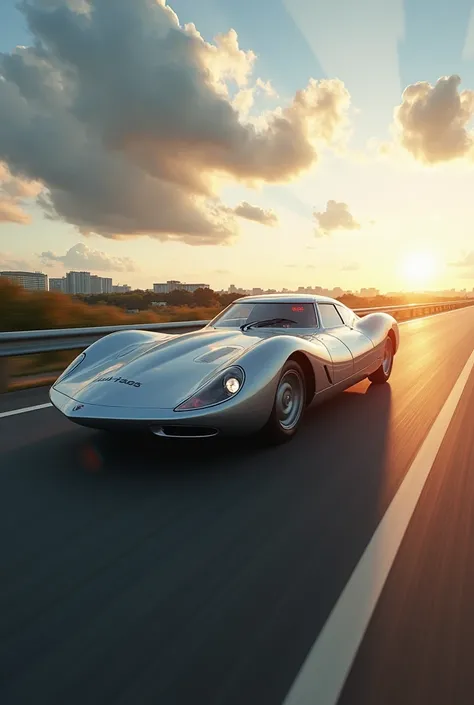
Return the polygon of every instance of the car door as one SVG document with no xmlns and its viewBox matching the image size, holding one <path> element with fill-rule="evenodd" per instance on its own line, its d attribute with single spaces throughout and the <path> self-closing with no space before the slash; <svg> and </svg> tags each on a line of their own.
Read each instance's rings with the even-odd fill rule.
<svg viewBox="0 0 474 705">
<path fill-rule="evenodd" d="M 353 323 L 351 316 L 351 312 L 343 306 L 339 306 L 329 303 L 318 303 L 318 307 L 323 327 L 326 329 L 326 333 L 335 337 L 345 345 L 351 353 L 353 360 L 353 373 L 357 374 L 361 372 L 372 364 L 374 358 L 375 352 L 374 346 L 371 340 L 361 332 L 352 327 Z"/>
<path fill-rule="evenodd" d="M 363 370 L 371 365 L 378 360 L 379 352 L 370 337 L 364 332 L 359 329 L 357 324 L 361 319 L 352 311 L 342 304 L 335 304 L 338 311 L 349 330 L 345 335 L 350 336 L 357 333 L 357 337 L 352 339 L 361 341 L 357 348 L 360 358 L 357 370 Z"/>
<path fill-rule="evenodd" d="M 330 308 L 319 308 L 322 304 L 318 304 L 318 315 L 321 327 L 318 331 L 316 336 L 319 341 L 323 343 L 331 355 L 332 361 L 331 380 L 334 385 L 349 378 L 354 375 L 354 364 L 352 352 L 337 333 L 338 330 L 344 326 L 343 321 L 332 304 Z"/>
</svg>

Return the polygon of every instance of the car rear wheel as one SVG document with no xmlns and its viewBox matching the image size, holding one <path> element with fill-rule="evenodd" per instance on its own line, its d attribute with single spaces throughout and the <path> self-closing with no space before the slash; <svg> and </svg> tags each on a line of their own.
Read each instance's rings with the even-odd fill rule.
<svg viewBox="0 0 474 705">
<path fill-rule="evenodd" d="M 383 359 L 380 366 L 373 374 L 369 375 L 369 380 L 376 384 L 382 384 L 387 382 L 391 374 L 393 365 L 393 358 L 394 354 L 393 349 L 393 343 L 390 336 L 386 339 Z"/>
<path fill-rule="evenodd" d="M 306 391 L 303 371 L 297 362 L 290 360 L 283 367 L 277 387 L 272 412 L 264 430 L 264 434 L 269 442 L 273 444 L 283 443 L 291 439 L 299 428 L 306 402 Z"/>
</svg>

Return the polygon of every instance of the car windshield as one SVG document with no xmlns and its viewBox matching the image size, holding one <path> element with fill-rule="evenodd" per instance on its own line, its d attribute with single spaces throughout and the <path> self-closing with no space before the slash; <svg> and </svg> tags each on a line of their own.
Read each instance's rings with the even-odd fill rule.
<svg viewBox="0 0 474 705">
<path fill-rule="evenodd" d="M 260 327 L 303 328 L 313 328 L 317 326 L 314 305 L 310 303 L 272 302 L 239 302 L 232 305 L 212 321 L 210 325 L 217 328 L 236 328 L 253 323 L 261 323 Z"/>
</svg>

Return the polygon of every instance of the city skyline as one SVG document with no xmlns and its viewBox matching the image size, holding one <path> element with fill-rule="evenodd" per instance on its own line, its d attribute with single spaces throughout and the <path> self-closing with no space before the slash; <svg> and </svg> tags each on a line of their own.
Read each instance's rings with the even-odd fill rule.
<svg viewBox="0 0 474 705">
<path fill-rule="evenodd" d="M 101 276 L 120 277 L 136 288 L 142 281 L 165 280 L 171 267 L 180 281 L 212 280 L 217 289 L 238 278 L 246 288 L 257 280 L 265 287 L 297 287 L 302 280 L 317 280 L 323 287 L 407 289 L 467 287 L 474 279 L 474 253 L 470 228 L 470 172 L 473 152 L 474 66 L 467 6 L 454 17 L 452 34 L 433 52 L 432 34 L 424 32 L 420 17 L 400 0 L 390 0 L 383 16 L 364 0 L 342 30 L 339 20 L 342 0 L 305 6 L 296 0 L 261 0 L 257 25 L 249 4 L 213 0 L 118 4 L 112 17 L 104 4 L 100 21 L 67 0 L 28 4 L 18 11 L 14 0 L 5 0 L 0 11 L 0 50 L 5 57 L 0 66 L 0 194 L 0 269 L 45 269 L 51 278 L 61 278 L 67 270 L 93 269 Z M 96 48 L 95 72 L 69 71 L 67 62 L 87 65 L 83 46 L 71 57 L 58 48 L 79 26 Z M 166 39 L 180 73 L 170 94 L 153 80 L 156 66 L 166 69 L 162 51 Z M 447 21 L 440 4 L 430 8 L 430 21 L 441 32 Z M 104 46 L 111 40 L 124 47 L 120 62 L 111 63 Z M 30 68 L 36 72 L 37 98 L 32 100 L 26 81 Z M 191 47 L 186 57 L 171 40 L 180 37 Z M 132 20 L 136 29 L 136 43 L 123 41 Z M 197 104 L 186 86 L 195 85 L 202 100 Z M 66 89 L 56 94 L 55 71 Z M 283 41 L 292 65 L 280 56 Z M 184 104 L 194 119 L 182 120 Z M 378 56 L 376 72 L 370 68 L 373 54 Z M 132 80 L 108 81 L 126 74 Z M 326 40 L 338 31 L 341 41 Z M 98 102 L 96 79 L 103 88 Z M 21 144 L 32 145 L 23 155 Z M 100 34 L 109 26 L 111 37 Z M 29 133 L 32 124 L 42 128 Z"/>
<path fill-rule="evenodd" d="M 218 288 L 206 283 L 189 283 L 174 279 L 170 279 L 165 282 L 159 283 L 155 282 L 150 286 L 141 286 L 134 288 L 127 284 L 114 284 L 112 278 L 103 278 L 88 272 L 71 271 L 64 277 L 59 278 L 49 277 L 41 272 L 12 272 L 2 271 L 0 277 L 8 278 L 31 290 L 57 291 L 71 295 L 124 294 L 136 291 L 149 292 L 156 294 L 168 294 L 175 290 L 186 291 L 192 293 L 198 289 L 209 288 L 219 294 L 225 293 L 245 295 L 257 295 L 279 293 L 309 293 L 338 298 L 344 295 L 353 295 L 362 298 L 374 298 L 378 296 L 399 296 L 404 291 L 393 291 L 381 290 L 374 287 L 362 287 L 358 289 L 348 289 L 337 286 L 326 288 L 319 285 L 299 285 L 293 288 L 283 287 L 244 287 L 231 284 L 223 288 Z M 426 289 L 418 292 L 425 295 L 430 293 L 434 296 L 459 295 L 474 296 L 474 288 L 452 289 Z M 408 293 L 412 294 L 417 292 L 413 291 Z"/>
</svg>

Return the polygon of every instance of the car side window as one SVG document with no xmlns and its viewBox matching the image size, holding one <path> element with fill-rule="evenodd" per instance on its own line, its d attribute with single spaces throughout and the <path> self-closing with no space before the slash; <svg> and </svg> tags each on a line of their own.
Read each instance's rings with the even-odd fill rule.
<svg viewBox="0 0 474 705">
<path fill-rule="evenodd" d="M 320 314 L 322 326 L 326 328 L 342 327 L 344 323 L 336 308 L 333 304 L 319 303 L 318 306 Z"/>
<path fill-rule="evenodd" d="M 350 326 L 353 324 L 353 320 L 354 316 L 350 310 L 343 306 L 336 305 L 336 308 L 341 317 L 343 321 L 346 325 Z"/>
</svg>

